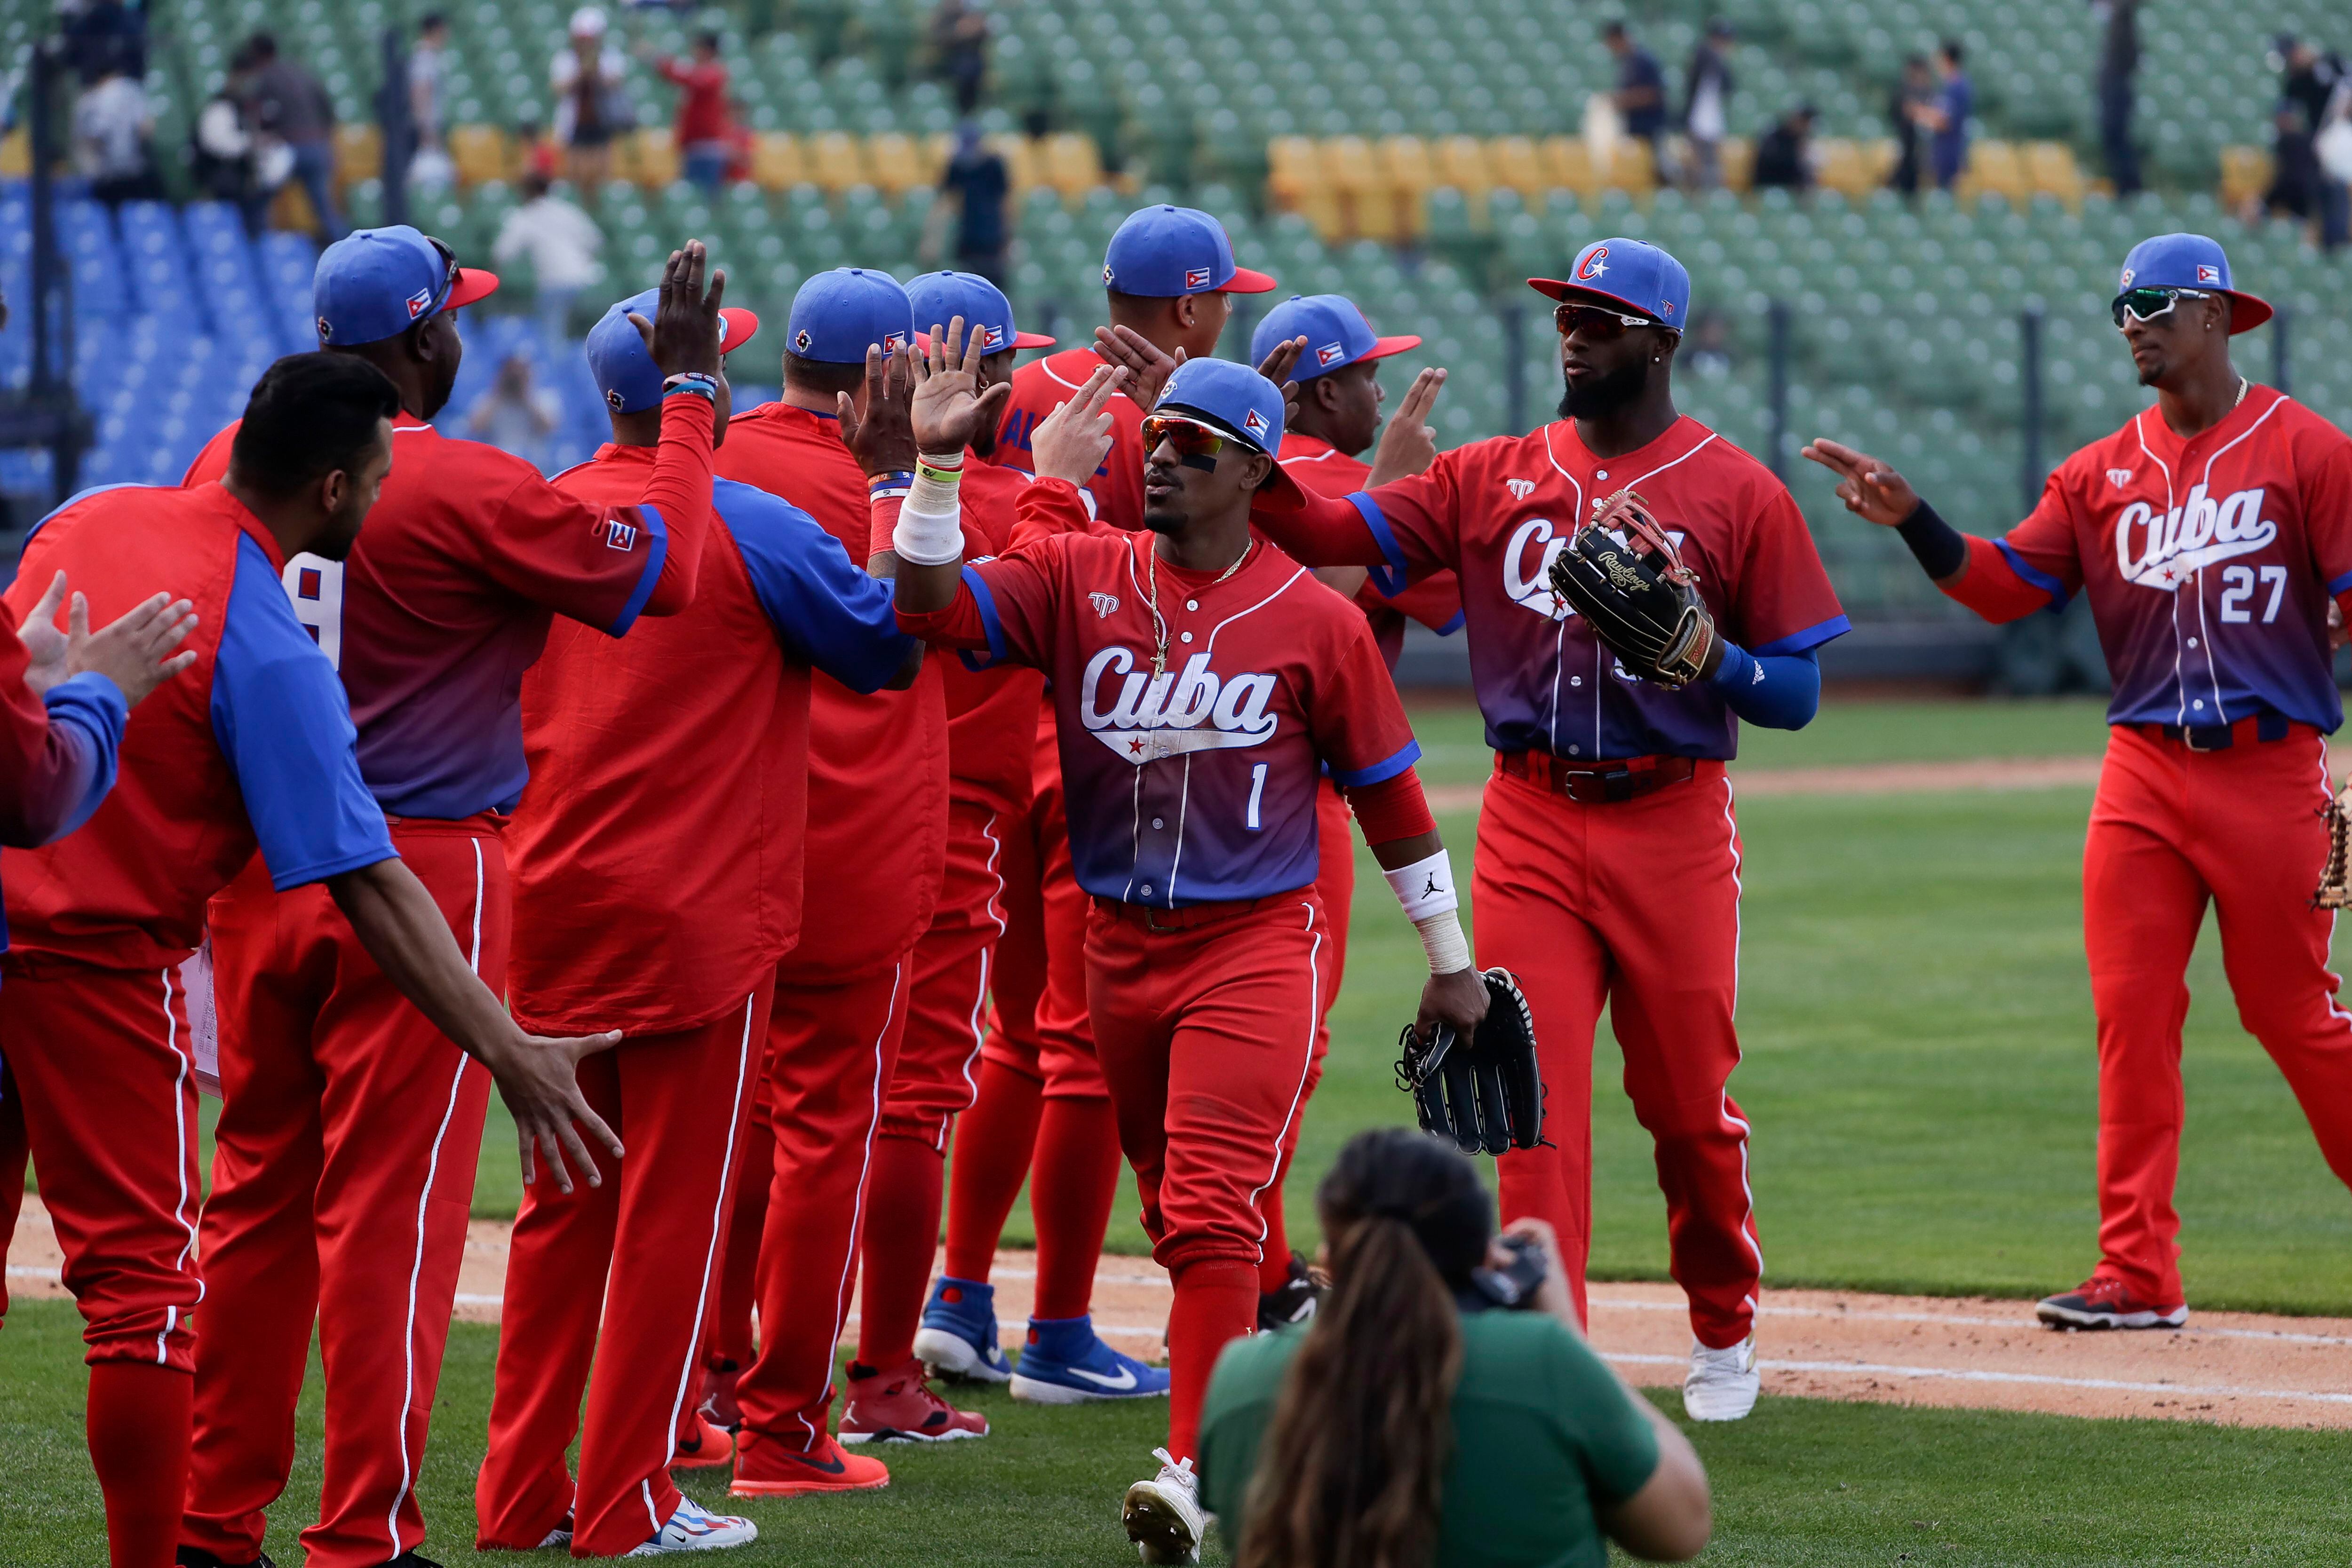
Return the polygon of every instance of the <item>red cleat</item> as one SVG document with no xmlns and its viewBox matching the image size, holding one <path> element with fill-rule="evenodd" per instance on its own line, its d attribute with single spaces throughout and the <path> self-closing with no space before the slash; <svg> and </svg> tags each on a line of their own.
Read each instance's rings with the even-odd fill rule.
<svg viewBox="0 0 2352 1568">
<path fill-rule="evenodd" d="M 890 1484 L 887 1468 L 879 1461 L 845 1452 L 831 1437 L 824 1437 L 814 1448 L 801 1448 L 748 1429 L 738 1435 L 735 1468 L 730 1493 L 737 1497 L 788 1497 L 882 1488 Z"/>
<path fill-rule="evenodd" d="M 712 1468 L 727 1464 L 733 1458 L 735 1446 L 730 1435 L 698 1414 L 690 1414 L 686 1419 L 686 1430 L 675 1438 L 670 1466 L 672 1469 Z"/>
<path fill-rule="evenodd" d="M 2119 1277 L 2099 1270 L 2075 1291 L 2043 1299 L 2037 1304 L 2036 1315 L 2045 1325 L 2061 1329 L 2179 1329 L 2186 1323 L 2189 1310 L 2184 1302 L 2167 1305 L 2140 1300 Z"/>
<path fill-rule="evenodd" d="M 984 1416 L 956 1410 L 928 1386 L 920 1362 L 912 1359 L 889 1373 L 853 1363 L 849 1369 L 849 1397 L 839 1423 L 839 1440 L 853 1445 L 875 1441 L 937 1442 L 985 1437 L 991 1429 Z"/>
<path fill-rule="evenodd" d="M 741 1423 L 740 1412 L 735 1398 L 735 1386 L 740 1373 L 739 1363 L 713 1352 L 706 1360 L 705 1396 L 700 1406 L 700 1413 L 705 1419 L 730 1433 L 736 1432 Z"/>
</svg>

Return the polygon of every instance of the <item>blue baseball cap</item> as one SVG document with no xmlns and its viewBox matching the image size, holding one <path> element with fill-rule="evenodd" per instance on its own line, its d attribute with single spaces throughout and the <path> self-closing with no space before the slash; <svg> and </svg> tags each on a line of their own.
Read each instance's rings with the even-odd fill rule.
<svg viewBox="0 0 2352 1568">
<path fill-rule="evenodd" d="M 1307 342 L 1291 379 L 1301 382 L 1360 362 L 1388 357 L 1420 346 L 1424 340 L 1416 335 L 1377 337 L 1360 308 L 1343 295 L 1330 294 L 1309 297 L 1295 296 L 1270 309 L 1253 331 L 1250 358 L 1261 363 L 1278 343 L 1304 337 Z"/>
<path fill-rule="evenodd" d="M 975 274 L 947 270 L 920 275 L 905 287 L 918 328 L 917 344 L 929 350 L 928 325 L 944 326 L 961 315 L 970 334 L 980 334 L 982 353 L 991 354 L 1013 350 L 1032 350 L 1054 346 L 1055 340 L 1048 336 L 1017 331 L 1011 304 L 1000 288 L 987 278 Z"/>
<path fill-rule="evenodd" d="M 1230 240 L 1219 220 L 1203 211 L 1164 204 L 1142 209 L 1129 215 L 1110 238 L 1102 276 L 1107 287 L 1130 296 L 1163 298 L 1213 292 L 1261 293 L 1277 287 L 1273 277 L 1235 266 Z"/>
<path fill-rule="evenodd" d="M 2259 326 L 2273 318 L 2273 308 L 2262 298 L 2232 288 L 2230 266 L 2221 246 L 2211 238 L 2196 234 L 2178 233 L 2151 237 L 2135 246 L 2125 260 L 2119 277 L 2118 295 L 2134 288 L 2175 287 L 2225 296 L 2232 301 L 2228 330 L 2234 335 Z"/>
<path fill-rule="evenodd" d="M 497 276 L 480 269 L 460 268 L 450 247 L 407 225 L 354 231 L 322 252 L 314 271 L 313 299 L 316 329 L 321 347 L 341 348 L 390 339 L 433 314 L 478 301 L 499 287 Z"/>
<path fill-rule="evenodd" d="M 1633 238 L 1610 237 L 1587 246 L 1579 252 L 1567 279 L 1528 278 L 1529 287 L 1556 300 L 1598 304 L 1641 315 L 1660 325 L 1681 331 L 1688 318 L 1691 287 L 1686 268 L 1663 248 Z"/>
<path fill-rule="evenodd" d="M 1188 360 L 1171 375 L 1153 413 L 1173 413 L 1196 420 L 1255 450 L 1277 455 L 1284 432 L 1285 401 L 1280 388 L 1252 367 L 1219 359 Z M 1277 462 L 1262 493 L 1272 492 L 1293 500 L 1300 498 L 1295 484 Z"/>
<path fill-rule="evenodd" d="M 888 272 L 845 267 L 816 274 L 803 282 L 793 301 L 788 320 L 788 350 L 801 359 L 827 363 L 864 363 L 869 347 L 878 346 L 887 351 L 913 342 L 913 311 L 906 290 Z"/>
<path fill-rule="evenodd" d="M 634 313 L 652 320 L 658 308 L 660 291 L 655 287 L 612 305 L 590 331 L 586 340 L 586 352 L 593 379 L 610 408 L 616 413 L 634 413 L 651 408 L 660 401 L 665 379 L 628 316 Z M 730 352 L 751 340 L 759 328 L 757 317 L 748 309 L 728 308 L 720 309 L 720 352 Z"/>
</svg>

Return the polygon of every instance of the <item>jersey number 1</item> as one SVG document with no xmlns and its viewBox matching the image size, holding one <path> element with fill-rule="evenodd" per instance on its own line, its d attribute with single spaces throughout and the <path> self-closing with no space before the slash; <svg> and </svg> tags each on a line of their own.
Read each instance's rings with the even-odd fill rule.
<svg viewBox="0 0 2352 1568">
<path fill-rule="evenodd" d="M 1268 772 L 1268 764 L 1260 761 L 1252 768 L 1252 785 L 1246 810 L 1245 825 L 1250 831 L 1259 831 L 1261 827 L 1261 802 L 1264 785 Z"/>
<path fill-rule="evenodd" d="M 298 621 L 307 629 L 332 665 L 340 670 L 340 646 L 344 580 L 344 564 L 306 552 L 290 557 L 281 577 Z"/>
</svg>

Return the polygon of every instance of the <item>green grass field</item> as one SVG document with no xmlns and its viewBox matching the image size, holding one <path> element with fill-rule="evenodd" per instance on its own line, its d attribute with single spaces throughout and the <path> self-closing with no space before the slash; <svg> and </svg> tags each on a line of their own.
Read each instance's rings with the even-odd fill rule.
<svg viewBox="0 0 2352 1568">
<path fill-rule="evenodd" d="M 2087 789 L 1752 800 L 1740 808 L 1747 849 L 1740 1025 L 1748 1058 L 1732 1083 L 1754 1125 L 1753 1172 L 1769 1283 L 2028 1296 L 2074 1283 L 2095 1260 L 2093 1024 L 2080 944 L 2079 864 Z M 1768 1400 L 1746 1424 L 1693 1430 L 1717 1482 L 1720 1530 L 1706 1561 L 1758 1564 L 2343 1563 L 2342 1502 L 2352 1440 L 2341 1436 Z M 1118 1490 L 1148 1461 L 1156 1410 L 1045 1411 L 982 1398 L 1000 1431 L 985 1442 L 903 1456 L 891 1490 L 866 1498 L 752 1507 L 767 1539 L 732 1563 L 1131 1563 L 1113 1520 Z M 2185 1056 L 2189 1113 L 2179 1197 L 2188 1290 L 2195 1306 L 2352 1314 L 2352 1202 L 2325 1167 L 2285 1084 L 2237 1023 L 2210 941 L 2195 962 Z M 70 1308 L 45 1302 L 12 1312 L 0 1358 L 0 1563 L 43 1567 L 102 1561 L 97 1498 L 79 1444 L 80 1370 Z M 1326 1082 L 1308 1115 L 1289 1205 L 1295 1240 L 1312 1246 L 1311 1192 L 1335 1148 L 1358 1127 L 1406 1119 L 1388 1068 L 1423 971 L 1418 944 L 1367 868 Z M 1748 734 L 1745 766 L 1780 767 L 1992 756 L 2095 755 L 2104 738 L 2095 704 L 1834 704 L 1802 735 Z M 1664 1219 L 1646 1143 L 1623 1100 L 1605 1029 L 1597 1064 L 1595 1277 L 1664 1278 Z M 480 1458 L 494 1331 L 458 1326 L 425 1479 L 432 1557 L 453 1563 L 470 1558 L 470 1477 Z M 1472 710 L 1418 708 L 1432 782 L 1472 783 L 1487 767 Z M 294 1489 L 278 1511 L 271 1549 L 286 1563 L 317 1491 L 315 1387 Z M 500 1125 L 487 1143 L 478 1211 L 511 1212 L 517 1193 L 510 1138 Z M 1113 1246 L 1142 1250 L 1130 1193 L 1113 1228 Z M 1465 862 L 1473 822 L 1457 814 L 1443 825 Z"/>
</svg>

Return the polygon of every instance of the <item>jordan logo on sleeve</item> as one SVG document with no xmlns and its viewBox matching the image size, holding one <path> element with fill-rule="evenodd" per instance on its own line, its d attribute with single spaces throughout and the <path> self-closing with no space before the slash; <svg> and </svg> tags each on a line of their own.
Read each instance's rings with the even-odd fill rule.
<svg viewBox="0 0 2352 1568">
<path fill-rule="evenodd" d="M 1274 674 L 1248 672 L 1222 678 L 1209 668 L 1208 653 L 1192 654 L 1181 670 L 1152 676 L 1128 647 L 1114 645 L 1098 650 L 1084 667 L 1078 692 L 1080 719 L 1085 728 L 1115 754 L 1138 766 L 1164 758 L 1202 750 L 1256 747 L 1274 737 L 1279 720 L 1266 709 L 1277 688 Z M 1111 681 L 1118 682 L 1116 698 L 1106 707 L 1102 699 Z"/>
</svg>

